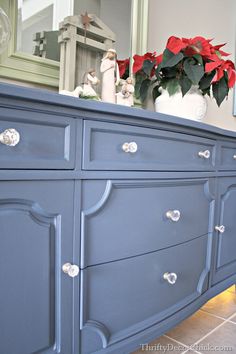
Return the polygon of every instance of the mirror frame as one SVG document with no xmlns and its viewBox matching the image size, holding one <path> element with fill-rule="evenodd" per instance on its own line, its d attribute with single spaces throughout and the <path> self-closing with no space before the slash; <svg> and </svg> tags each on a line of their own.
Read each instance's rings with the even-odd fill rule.
<svg viewBox="0 0 236 354">
<path fill-rule="evenodd" d="M 9 17 L 12 28 L 12 36 L 8 48 L 0 57 L 0 77 L 8 79 L 43 85 L 57 88 L 59 85 L 59 77 L 60 63 L 49 59 L 39 57 L 26 53 L 16 51 L 17 31 L 18 9 L 16 0 L 0 0 L 0 5 Z M 131 27 L 131 58 L 135 54 L 144 54 L 147 49 L 148 25 L 148 16 L 149 0 L 132 0 Z"/>
</svg>

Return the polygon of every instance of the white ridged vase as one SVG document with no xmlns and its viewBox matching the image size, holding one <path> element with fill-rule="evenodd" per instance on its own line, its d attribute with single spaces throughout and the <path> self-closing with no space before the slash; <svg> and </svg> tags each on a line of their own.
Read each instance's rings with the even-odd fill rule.
<svg viewBox="0 0 236 354">
<path fill-rule="evenodd" d="M 180 91 L 173 95 L 171 97 L 167 91 L 167 90 L 161 88 L 161 95 L 155 99 L 155 108 L 156 112 L 172 115 L 193 120 L 198 121 L 202 121 L 206 115 L 207 107 L 207 103 L 206 98 L 202 95 L 197 86 L 192 86 L 188 93 L 183 97 L 181 91 Z"/>
</svg>

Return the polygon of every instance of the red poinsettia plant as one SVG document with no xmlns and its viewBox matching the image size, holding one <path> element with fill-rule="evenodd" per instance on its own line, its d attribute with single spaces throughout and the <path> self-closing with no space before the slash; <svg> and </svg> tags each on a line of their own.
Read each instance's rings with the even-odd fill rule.
<svg viewBox="0 0 236 354">
<path fill-rule="evenodd" d="M 146 99 L 149 87 L 153 86 L 153 100 L 161 94 L 160 88 L 166 89 L 170 96 L 181 90 L 183 96 L 188 92 L 193 85 L 197 85 L 203 95 L 213 96 L 219 106 L 228 95 L 229 89 L 233 87 L 236 81 L 236 76 L 235 67 L 233 61 L 223 59 L 230 55 L 221 49 L 226 44 L 213 45 L 211 40 L 198 36 L 194 38 L 180 38 L 172 36 L 168 40 L 164 51 L 160 56 L 155 53 L 147 53 L 143 55 L 134 55 L 133 72 L 135 76 L 135 95 L 143 101 Z M 129 64 L 129 59 L 117 62 L 120 67 L 121 77 L 127 75 Z"/>
</svg>

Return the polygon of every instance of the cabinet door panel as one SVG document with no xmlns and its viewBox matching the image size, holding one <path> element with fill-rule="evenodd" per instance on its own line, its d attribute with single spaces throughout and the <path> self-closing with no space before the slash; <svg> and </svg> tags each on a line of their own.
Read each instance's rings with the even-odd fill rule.
<svg viewBox="0 0 236 354">
<path fill-rule="evenodd" d="M 73 194 L 73 184 L 68 182 L 40 182 L 1 182 L 0 197 L 0 282 L 1 286 L 0 293 L 0 353 L 9 354 L 53 353 L 72 354 L 71 332 L 72 328 L 72 294 L 71 283 L 67 277 L 61 274 L 61 263 L 72 259 L 72 215 L 73 211 L 69 204 Z M 67 315 L 64 310 L 65 305 L 67 310 Z"/>
<path fill-rule="evenodd" d="M 236 178 L 221 178 L 218 180 L 219 186 L 219 206 L 218 225 L 225 225 L 225 231 L 222 233 L 216 231 L 216 249 L 215 266 L 215 270 L 213 278 L 213 283 L 216 283 L 235 273 L 236 273 L 236 226 L 235 222 L 236 218 Z"/>
</svg>

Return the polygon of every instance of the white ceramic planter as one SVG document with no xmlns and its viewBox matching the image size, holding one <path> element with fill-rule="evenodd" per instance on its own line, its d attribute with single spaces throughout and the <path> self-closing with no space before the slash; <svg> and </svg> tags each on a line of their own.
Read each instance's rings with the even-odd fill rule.
<svg viewBox="0 0 236 354">
<path fill-rule="evenodd" d="M 162 89 L 162 92 L 160 96 L 156 98 L 155 103 L 155 108 L 156 112 L 163 113 L 198 121 L 202 121 L 206 115 L 207 107 L 207 102 L 205 97 L 201 93 L 196 86 L 192 86 L 188 93 L 183 97 L 181 91 L 171 96 L 169 94 L 166 90 Z"/>
</svg>

